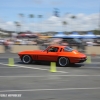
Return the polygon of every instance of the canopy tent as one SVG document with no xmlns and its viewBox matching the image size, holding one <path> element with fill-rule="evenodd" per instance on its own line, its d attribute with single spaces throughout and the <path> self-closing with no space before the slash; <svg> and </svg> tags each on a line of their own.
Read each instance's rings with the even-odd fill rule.
<svg viewBox="0 0 100 100">
<path fill-rule="evenodd" d="M 96 35 L 97 38 L 100 38 L 100 35 Z"/>
<path fill-rule="evenodd" d="M 72 34 L 68 35 L 72 38 L 81 38 L 81 36 L 82 35 L 78 34 L 78 32 L 72 32 Z"/>
<path fill-rule="evenodd" d="M 93 38 L 97 38 L 97 36 L 92 33 L 94 32 L 87 32 L 87 34 L 82 36 L 82 38 L 89 38 L 89 39 Z"/>
<path fill-rule="evenodd" d="M 65 35 L 63 32 L 59 32 L 52 37 L 54 38 L 68 38 L 70 36 Z"/>
</svg>

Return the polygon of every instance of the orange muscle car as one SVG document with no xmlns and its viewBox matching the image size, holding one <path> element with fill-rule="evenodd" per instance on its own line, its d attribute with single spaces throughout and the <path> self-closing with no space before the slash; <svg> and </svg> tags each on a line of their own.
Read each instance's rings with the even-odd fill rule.
<svg viewBox="0 0 100 100">
<path fill-rule="evenodd" d="M 26 64 L 30 63 L 34 61 L 46 61 L 53 62 L 57 62 L 58 65 L 63 67 L 68 65 L 69 64 L 80 63 L 86 61 L 87 56 L 85 54 L 78 52 L 78 51 L 71 48 L 67 46 L 49 46 L 47 49 L 43 50 L 37 50 L 23 51 L 18 53 L 19 56 L 22 62 Z"/>
</svg>

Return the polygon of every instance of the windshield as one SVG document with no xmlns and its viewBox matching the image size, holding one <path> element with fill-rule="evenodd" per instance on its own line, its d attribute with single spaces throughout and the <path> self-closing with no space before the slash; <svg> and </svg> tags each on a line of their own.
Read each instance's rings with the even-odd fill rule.
<svg viewBox="0 0 100 100">
<path fill-rule="evenodd" d="M 69 51 L 69 52 L 73 51 L 73 49 L 67 46 L 64 48 L 64 51 Z"/>
</svg>

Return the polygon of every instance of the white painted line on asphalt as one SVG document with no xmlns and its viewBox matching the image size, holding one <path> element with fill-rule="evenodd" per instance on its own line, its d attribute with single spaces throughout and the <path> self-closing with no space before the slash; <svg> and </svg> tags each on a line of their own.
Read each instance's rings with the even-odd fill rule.
<svg viewBox="0 0 100 100">
<path fill-rule="evenodd" d="M 97 57 L 90 57 L 93 59 L 100 59 L 100 56 L 95 56 Z"/>
<path fill-rule="evenodd" d="M 35 67 L 30 67 L 18 65 L 13 65 L 20 68 L 26 68 L 31 69 L 44 70 L 48 70 L 50 69 L 46 69 Z M 62 71 L 58 71 L 56 72 L 63 73 L 70 73 L 68 72 Z M 8 64 L 0 63 L 0 65 L 3 65 L 8 66 Z"/>
<path fill-rule="evenodd" d="M 0 77 L 1 78 L 27 78 L 28 77 L 33 78 L 31 77 L 35 78 L 36 77 L 36 78 L 41 77 L 39 78 L 43 77 L 43 78 L 48 76 L 1 76 Z"/>
<path fill-rule="evenodd" d="M 0 68 L 4 69 L 2 68 L 9 68 L 7 69 L 14 68 L 20 68 L 18 67 L 0 67 Z"/>
<path fill-rule="evenodd" d="M 100 90 L 100 87 L 93 87 L 91 88 L 64 88 L 50 89 L 32 89 L 18 90 L 1 90 L 0 92 L 27 92 L 32 91 L 30 92 L 41 91 L 61 91 L 74 90 Z"/>
<path fill-rule="evenodd" d="M 74 74 L 76 75 L 50 75 L 53 76 L 66 76 L 64 77 L 71 76 L 75 77 L 80 76 L 78 77 L 84 76 L 82 77 L 87 76 L 85 77 L 90 76 L 88 77 L 93 76 L 100 76 L 100 75 L 78 75 Z"/>
<path fill-rule="evenodd" d="M 16 58 L 20 60 L 19 57 L 8 57 L 10 58 L 4 57 L 0 57 L 0 59 L 4 59 L 15 58 L 16 60 Z"/>
<path fill-rule="evenodd" d="M 100 67 L 80 67 L 80 69 L 100 69 Z"/>
<path fill-rule="evenodd" d="M 80 64 L 100 64 L 100 62 L 92 62 L 91 60 L 91 63 L 84 62 Z"/>
</svg>

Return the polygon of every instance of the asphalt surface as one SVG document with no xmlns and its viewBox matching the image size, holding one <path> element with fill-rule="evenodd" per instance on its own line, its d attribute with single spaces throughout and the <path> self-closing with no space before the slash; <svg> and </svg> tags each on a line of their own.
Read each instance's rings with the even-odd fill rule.
<svg viewBox="0 0 100 100">
<path fill-rule="evenodd" d="M 100 100 L 100 63 L 99 65 L 100 58 L 99 56 L 93 57 L 91 57 L 92 61 L 91 63 L 80 64 L 70 65 L 67 67 L 56 67 L 57 71 L 57 72 L 54 73 L 50 72 L 50 63 L 43 62 L 40 64 L 28 64 L 28 65 L 21 63 L 20 59 L 18 58 L 17 54 L 0 54 L 0 100 Z M 14 58 L 14 66 L 8 66 L 8 58 Z M 17 97 L 14 97 L 14 94 L 17 95 Z"/>
</svg>

